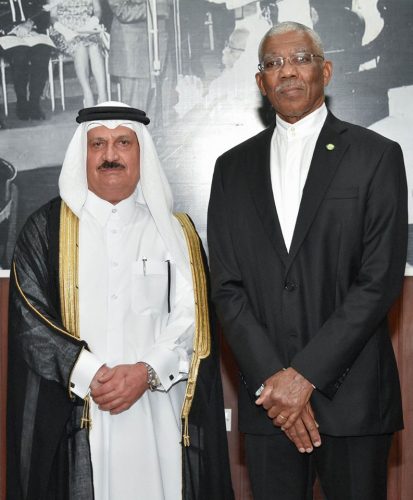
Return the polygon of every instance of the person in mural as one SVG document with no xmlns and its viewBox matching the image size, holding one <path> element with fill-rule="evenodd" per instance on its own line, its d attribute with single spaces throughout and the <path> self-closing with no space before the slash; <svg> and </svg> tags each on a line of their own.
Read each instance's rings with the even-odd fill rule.
<svg viewBox="0 0 413 500">
<path fill-rule="evenodd" d="M 351 10 L 352 4 L 352 0 L 310 0 L 311 11 L 312 15 L 313 27 L 322 38 L 325 52 L 327 57 L 333 62 L 335 74 L 343 76 L 347 73 L 357 72 L 360 64 L 360 54 L 365 26 L 364 20 L 356 13 Z M 332 23 L 332 19 L 340 20 L 340 22 Z M 340 86 L 340 78 L 336 84 Z"/>
<path fill-rule="evenodd" d="M 147 0 L 107 0 L 113 14 L 111 30 L 109 61 L 109 71 L 112 76 L 119 79 L 123 101 L 132 106 L 140 108 L 149 109 L 151 104 L 151 92 L 154 67 L 150 58 L 150 41 L 148 35 L 148 26 L 147 15 L 149 11 L 151 18 L 149 22 L 153 23 L 154 10 L 152 10 L 153 2 L 148 4 Z M 158 0 L 156 4 L 160 65 L 159 71 L 164 72 L 168 43 L 168 21 L 170 10 L 170 0 Z"/>
<path fill-rule="evenodd" d="M 0 157 L 0 269 L 8 269 L 13 251 L 16 229 L 17 208 L 18 200 L 18 189 L 15 183 L 17 172 L 13 165 Z"/>
<path fill-rule="evenodd" d="M 322 41 L 314 31 L 300 23 L 284 22 L 266 32 L 259 47 L 259 71 L 256 75 L 257 84 L 276 112 L 274 123 L 267 129 L 220 156 L 215 167 L 208 213 L 208 238 L 213 299 L 226 337 L 238 363 L 241 375 L 239 406 L 240 427 L 245 436 L 247 462 L 255 500 L 312 500 L 312 483 L 316 471 L 328 500 L 382 500 L 386 498 L 387 460 L 393 433 L 403 427 L 401 400 L 397 368 L 389 334 L 386 315 L 401 289 L 406 256 L 407 223 L 406 180 L 402 151 L 398 144 L 362 127 L 341 121 L 332 115 L 324 103 L 324 90 L 332 75 L 332 63 L 324 58 Z"/>
<path fill-rule="evenodd" d="M 205 73 L 202 62 L 202 58 L 204 54 L 205 23 L 206 19 L 206 15 L 209 4 L 206 0 L 180 0 L 180 16 L 181 38 L 183 61 L 183 68 L 184 74 L 194 75 L 201 79 L 205 79 Z"/>
<path fill-rule="evenodd" d="M 7 499 L 97 500 L 110 499 L 194 500 L 206 498 L 226 500 L 233 498 L 230 480 L 221 383 L 216 341 L 211 329 L 204 255 L 200 241 L 188 216 L 172 213 L 172 194 L 146 126 L 150 122 L 144 112 L 110 101 L 104 105 L 80 110 L 77 120 L 80 124 L 68 148 L 59 180 L 60 196 L 41 208 L 29 218 L 18 239 L 11 269 L 8 396 Z"/>
<path fill-rule="evenodd" d="M 50 35 L 56 46 L 62 52 L 73 57 L 76 75 L 82 88 L 84 105 L 86 107 L 95 105 L 95 100 L 90 83 L 90 68 L 95 79 L 98 95 L 97 99 L 98 103 L 103 102 L 107 100 L 105 65 L 104 60 L 104 46 L 102 36 L 103 27 L 99 22 L 102 12 L 100 0 L 50 0 L 50 9 L 53 26 L 50 31 Z"/>
<path fill-rule="evenodd" d="M 396 2 L 385 0 L 378 0 L 376 7 L 383 21 L 383 28 L 375 38 L 362 47 L 360 54 L 361 62 L 369 64 L 373 62 L 373 66 L 359 74 L 359 80 L 355 81 L 355 92 L 359 91 L 357 87 L 365 88 L 364 99 L 374 88 L 374 103 L 370 104 L 371 111 L 365 123 L 368 127 L 373 123 L 384 118 L 389 115 L 389 89 L 396 88 L 413 84 L 413 70 L 410 64 L 406 64 L 406 60 L 412 60 L 412 49 L 409 43 L 404 49 L 406 40 L 411 40 L 413 33 L 413 3 L 408 0 L 400 0 Z"/>
<path fill-rule="evenodd" d="M 15 92 L 17 101 L 16 106 L 16 115 L 21 120 L 45 120 L 45 115 L 40 106 L 40 99 L 48 76 L 48 65 L 52 42 L 47 41 L 46 32 L 49 25 L 49 15 L 43 8 L 47 2 L 43 0 L 21 0 L 17 2 L 10 0 L 2 0 L 0 4 L 0 55 L 4 56 L 10 64 Z M 2 36 L 6 37 L 8 45 L 2 43 Z M 44 35 L 43 39 L 36 36 L 40 34 Z"/>
</svg>

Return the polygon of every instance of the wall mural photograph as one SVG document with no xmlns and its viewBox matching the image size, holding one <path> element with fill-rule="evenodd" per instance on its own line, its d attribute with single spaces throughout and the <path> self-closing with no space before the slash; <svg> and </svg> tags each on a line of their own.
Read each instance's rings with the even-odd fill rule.
<svg viewBox="0 0 413 500">
<path fill-rule="evenodd" d="M 323 39 L 326 57 L 334 62 L 333 78 L 327 90 L 328 107 L 339 118 L 368 127 L 401 143 L 404 154 L 409 186 L 409 229 L 410 237 L 406 275 L 413 275 L 413 144 L 410 137 L 413 106 L 413 1 L 406 0 L 162 0 L 0 0 L 0 276 L 7 276 L 16 237 L 29 214 L 58 193 L 57 180 L 66 149 L 76 127 L 75 118 L 79 109 L 109 100 L 119 100 L 146 111 L 151 120 L 149 127 L 175 196 L 175 210 L 187 212 L 193 219 L 202 238 L 206 239 L 206 213 L 215 159 L 223 152 L 263 129 L 275 116 L 262 99 L 255 82 L 258 42 L 274 23 L 290 20 L 301 22 L 315 29 Z"/>
</svg>

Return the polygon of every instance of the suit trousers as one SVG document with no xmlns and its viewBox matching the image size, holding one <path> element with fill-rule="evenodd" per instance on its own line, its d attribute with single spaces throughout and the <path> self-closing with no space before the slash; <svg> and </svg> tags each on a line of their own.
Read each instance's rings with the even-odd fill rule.
<svg viewBox="0 0 413 500">
<path fill-rule="evenodd" d="M 48 45 L 39 44 L 32 47 L 19 46 L 7 50 L 6 54 L 11 66 L 16 97 L 19 102 L 25 102 L 27 98 L 27 90 L 29 90 L 29 98 L 31 103 L 38 106 L 47 78 L 48 72 L 48 65 L 51 49 Z"/>
<path fill-rule="evenodd" d="M 321 435 L 322 445 L 311 454 L 300 454 L 294 444 L 283 434 L 270 436 L 245 434 L 245 445 L 247 462 L 254 500 L 313 500 L 313 486 L 316 476 L 318 476 L 326 500 L 385 500 L 387 496 L 387 461 L 392 438 L 392 434 L 350 437 L 336 437 Z"/>
</svg>

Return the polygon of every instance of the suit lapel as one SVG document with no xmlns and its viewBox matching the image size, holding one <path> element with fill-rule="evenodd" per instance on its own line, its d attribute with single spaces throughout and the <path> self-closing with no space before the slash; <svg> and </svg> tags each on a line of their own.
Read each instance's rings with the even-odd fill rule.
<svg viewBox="0 0 413 500">
<path fill-rule="evenodd" d="M 307 233 L 313 221 L 319 207 L 332 180 L 343 155 L 348 146 L 348 144 L 342 134 L 346 129 L 345 124 L 337 119 L 330 113 L 329 113 L 316 144 L 307 179 L 304 189 L 289 254 L 289 264 L 291 264 L 304 240 Z"/>
<path fill-rule="evenodd" d="M 258 144 L 255 144 L 252 150 L 251 167 L 249 170 L 249 185 L 254 202 L 260 219 L 271 242 L 279 256 L 285 265 L 288 259 L 288 253 L 284 241 L 275 205 L 271 182 L 270 167 L 270 157 L 271 139 L 274 129 L 274 125 L 265 130 L 258 138 Z"/>
</svg>

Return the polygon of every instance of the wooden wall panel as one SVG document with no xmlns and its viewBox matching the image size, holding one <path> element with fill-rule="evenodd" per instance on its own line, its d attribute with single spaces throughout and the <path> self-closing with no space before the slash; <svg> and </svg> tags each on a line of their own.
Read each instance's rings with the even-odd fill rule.
<svg viewBox="0 0 413 500">
<path fill-rule="evenodd" d="M 399 368 L 402 392 L 405 428 L 400 434 L 396 445 L 397 449 L 392 457 L 390 469 L 392 482 L 392 488 L 391 493 L 395 492 L 394 497 L 389 496 L 389 500 L 402 500 L 413 499 L 413 393 L 412 389 L 413 373 L 413 278 L 405 278 L 403 292 L 398 302 L 393 309 L 390 317 L 393 330 L 393 341 Z"/>
<path fill-rule="evenodd" d="M 390 456 L 389 465 L 388 500 L 405 500 L 413 498 L 413 438 L 413 392 L 409 386 L 413 378 L 413 278 L 406 278 L 402 295 L 392 309 L 389 317 L 392 333 L 392 339 L 399 367 L 402 390 L 405 421 L 405 430 L 395 436 Z M 238 379 L 238 370 L 227 345 L 223 341 L 222 346 L 222 365 L 225 406 L 232 410 L 231 426 L 232 430 L 228 434 L 231 463 L 231 470 L 236 500 L 252 500 L 251 492 L 244 458 L 242 437 L 237 430 L 238 422 L 237 401 Z M 5 407 L 6 385 L 7 351 L 7 316 L 8 280 L 0 277 L 0 500 L 5 500 Z M 316 485 L 314 500 L 323 500 L 320 491 Z"/>
<path fill-rule="evenodd" d="M 6 442 L 6 417 L 5 413 L 6 409 L 6 387 L 7 365 L 7 327 L 8 305 L 8 279 L 0 278 L 0 500 L 5 500 L 5 486 L 6 480 L 5 476 L 6 468 L 5 464 Z"/>
</svg>

